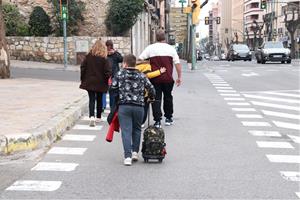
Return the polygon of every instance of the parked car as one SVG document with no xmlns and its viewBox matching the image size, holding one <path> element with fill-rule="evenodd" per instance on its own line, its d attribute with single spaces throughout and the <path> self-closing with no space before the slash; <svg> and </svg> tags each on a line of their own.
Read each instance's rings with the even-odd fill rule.
<svg viewBox="0 0 300 200">
<path fill-rule="evenodd" d="M 283 43 L 281 42 L 267 41 L 269 42 L 265 42 L 255 53 L 255 55 L 257 62 L 257 63 L 261 63 L 264 64 L 268 61 L 275 62 L 287 63 L 291 63 L 291 58 L 290 51 L 289 49 L 284 47 Z"/>
<path fill-rule="evenodd" d="M 201 61 L 203 59 L 200 51 L 198 51 L 197 50 L 196 55 L 197 60 Z"/>
<path fill-rule="evenodd" d="M 235 44 L 231 45 L 231 46 L 227 56 L 228 61 L 242 60 L 247 61 L 247 60 L 251 61 L 252 59 L 252 54 L 248 46 L 244 44 Z"/>
<path fill-rule="evenodd" d="M 212 60 L 215 61 L 219 61 L 221 59 L 216 55 L 212 57 Z"/>
<path fill-rule="evenodd" d="M 207 60 L 210 60 L 210 58 L 209 54 L 204 54 L 204 58 Z"/>
</svg>

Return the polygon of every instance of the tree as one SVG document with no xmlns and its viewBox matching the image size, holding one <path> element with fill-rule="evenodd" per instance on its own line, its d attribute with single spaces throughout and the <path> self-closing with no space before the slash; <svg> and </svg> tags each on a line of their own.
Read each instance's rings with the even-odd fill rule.
<svg viewBox="0 0 300 200">
<path fill-rule="evenodd" d="M 263 41 L 262 36 L 262 31 L 264 27 L 265 22 L 263 22 L 260 26 L 256 20 L 254 20 L 253 23 L 254 24 L 256 25 L 252 27 L 254 27 L 254 40 L 255 38 L 254 45 L 254 49 L 256 48 L 257 42 L 257 32 L 259 36 L 258 38 L 259 38 L 258 42 L 258 46 L 261 46 Z"/>
<path fill-rule="evenodd" d="M 9 54 L 6 41 L 5 34 L 5 29 L 3 17 L 2 12 L 2 0 L 0 0 L 0 78 L 9 78 L 10 76 L 10 70 L 9 66 L 10 66 Z"/>
<path fill-rule="evenodd" d="M 130 29 L 136 22 L 140 13 L 143 11 L 144 7 L 144 0 L 110 0 L 108 6 L 108 11 L 107 16 L 105 22 L 108 32 L 109 35 L 116 36 L 123 36 L 127 34 Z"/>
<path fill-rule="evenodd" d="M 34 36 L 39 36 L 44 37 L 50 35 L 52 30 L 50 23 L 50 18 L 41 6 L 35 6 L 30 16 L 29 23 L 30 29 L 30 33 Z"/>
<path fill-rule="evenodd" d="M 299 5 L 299 1 L 298 4 L 294 3 L 288 3 L 288 6 L 284 9 L 284 13 L 285 17 L 284 19 L 285 25 L 290 35 L 291 41 L 291 54 L 292 58 L 295 58 L 295 47 L 296 43 L 295 36 L 296 29 L 300 27 L 300 18 Z M 290 14 L 293 16 L 290 18 L 288 18 L 289 13 Z M 297 14 L 297 18 L 296 16 Z"/>
</svg>

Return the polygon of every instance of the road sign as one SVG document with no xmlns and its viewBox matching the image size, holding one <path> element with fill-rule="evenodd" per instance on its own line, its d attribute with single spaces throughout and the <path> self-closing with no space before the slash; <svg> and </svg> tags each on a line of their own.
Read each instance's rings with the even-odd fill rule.
<svg viewBox="0 0 300 200">
<path fill-rule="evenodd" d="M 64 20 L 68 20 L 68 10 L 66 5 L 63 5 L 62 8 L 62 14 L 61 18 Z"/>
</svg>

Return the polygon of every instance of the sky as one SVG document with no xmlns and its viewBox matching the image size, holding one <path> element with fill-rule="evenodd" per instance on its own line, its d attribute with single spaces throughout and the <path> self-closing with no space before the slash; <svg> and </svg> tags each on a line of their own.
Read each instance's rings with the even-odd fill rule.
<svg viewBox="0 0 300 200">
<path fill-rule="evenodd" d="M 211 4 L 213 3 L 217 3 L 219 1 L 217 0 L 209 0 L 209 1 L 203 9 L 201 10 L 200 15 L 200 23 L 197 27 L 196 29 L 200 34 L 200 38 L 204 38 L 204 37 L 208 36 L 208 26 L 204 24 L 204 20 L 207 15 L 208 17 L 208 13 L 211 8 Z M 176 2 L 176 6 L 180 7 L 181 5 L 179 2 L 178 4 L 179 0 L 172 0 Z M 200 0 L 201 3 L 205 2 L 203 1 L 205 0 Z"/>
</svg>

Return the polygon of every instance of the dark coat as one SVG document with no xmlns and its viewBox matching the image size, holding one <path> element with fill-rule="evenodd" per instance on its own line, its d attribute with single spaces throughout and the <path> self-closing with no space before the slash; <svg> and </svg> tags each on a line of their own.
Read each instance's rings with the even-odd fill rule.
<svg viewBox="0 0 300 200">
<path fill-rule="evenodd" d="M 119 64 L 120 63 L 124 62 L 123 61 L 123 58 L 121 54 L 120 53 L 116 51 L 116 52 L 110 55 L 108 55 L 108 59 L 111 63 L 112 67 L 112 77 L 114 77 L 120 69 Z"/>
<path fill-rule="evenodd" d="M 89 53 L 84 60 L 81 65 L 81 83 L 80 88 L 83 89 L 90 91 L 99 92 L 107 92 L 108 88 L 108 80 L 111 75 L 111 71 L 112 71 L 110 63 L 107 59 L 102 57 L 96 56 L 94 56 Z"/>
</svg>

